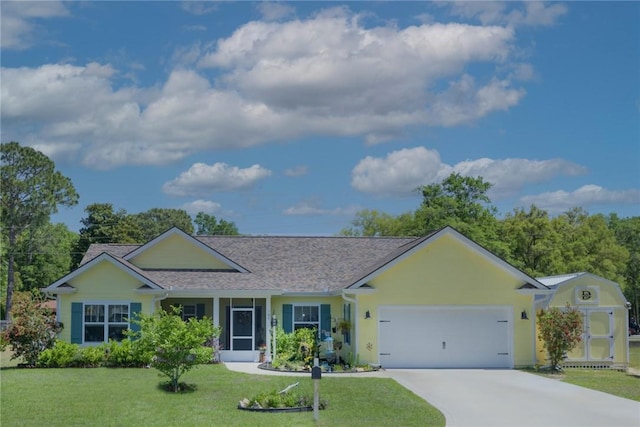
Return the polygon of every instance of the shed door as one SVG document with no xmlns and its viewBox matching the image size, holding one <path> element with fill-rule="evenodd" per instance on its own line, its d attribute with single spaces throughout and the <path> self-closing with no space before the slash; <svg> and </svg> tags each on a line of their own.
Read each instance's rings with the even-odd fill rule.
<svg viewBox="0 0 640 427">
<path fill-rule="evenodd" d="M 511 317 L 509 308 L 476 306 L 470 307 L 396 306 L 380 307 L 379 316 L 379 361 L 385 368 L 507 368 L 512 366 L 512 360 L 510 339 Z"/>
<path fill-rule="evenodd" d="M 614 327 L 614 323 L 613 310 L 609 309 L 595 308 L 581 308 L 583 315 L 583 329 L 582 340 L 575 349 L 568 354 L 568 360 L 579 361 L 611 361 L 614 357 L 614 339 L 613 335 Z"/>
</svg>

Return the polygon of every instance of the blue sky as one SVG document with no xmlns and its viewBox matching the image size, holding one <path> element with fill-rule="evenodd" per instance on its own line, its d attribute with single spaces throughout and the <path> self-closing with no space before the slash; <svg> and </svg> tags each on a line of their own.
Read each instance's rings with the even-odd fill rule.
<svg viewBox="0 0 640 427">
<path fill-rule="evenodd" d="M 14 141 L 37 148 L 53 159 L 60 171 L 71 179 L 80 195 L 80 204 L 51 218 L 77 231 L 86 205 L 107 202 L 132 214 L 154 208 L 183 208 L 192 214 L 203 211 L 236 223 L 245 234 L 330 235 L 349 225 L 357 211 L 370 208 L 396 215 L 416 208 L 421 201 L 415 187 L 438 182 L 453 172 L 482 177 L 495 185 L 489 194 L 502 215 L 533 203 L 555 215 L 579 205 L 591 213 L 617 213 L 623 217 L 640 215 L 640 2 L 468 2 L 441 3 L 415 2 L 11 2 L 1 2 L 1 122 L 3 142 Z"/>
</svg>

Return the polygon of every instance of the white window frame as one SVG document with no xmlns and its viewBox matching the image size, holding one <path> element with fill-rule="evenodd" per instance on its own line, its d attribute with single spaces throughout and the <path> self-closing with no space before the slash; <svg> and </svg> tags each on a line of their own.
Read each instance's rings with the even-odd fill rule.
<svg viewBox="0 0 640 427">
<path fill-rule="evenodd" d="M 321 303 L 299 303 L 293 304 L 292 313 L 292 329 L 293 331 L 297 330 L 296 325 L 304 325 L 315 324 L 317 333 L 320 334 L 321 320 Z M 315 308 L 317 311 L 317 321 L 296 321 L 296 308 Z"/>
<path fill-rule="evenodd" d="M 110 322 L 109 319 L 109 306 L 126 306 L 126 312 L 123 317 L 128 319 L 130 312 L 130 301 L 83 301 L 82 318 L 82 344 L 96 344 L 109 342 L 109 326 L 123 326 L 127 329 L 130 329 L 130 321 Z M 86 341 L 86 326 L 97 326 L 102 324 L 103 328 L 103 341 Z M 88 306 L 102 306 L 103 312 L 103 321 L 90 322 L 86 321 L 86 310 Z"/>
</svg>

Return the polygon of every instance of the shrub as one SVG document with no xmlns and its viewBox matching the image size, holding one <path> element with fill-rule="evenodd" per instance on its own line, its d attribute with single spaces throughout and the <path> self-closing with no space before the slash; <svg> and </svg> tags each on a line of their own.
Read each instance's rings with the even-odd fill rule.
<svg viewBox="0 0 640 427">
<path fill-rule="evenodd" d="M 206 342 L 219 335 L 221 329 L 213 326 L 211 320 L 206 317 L 200 320 L 192 318 L 185 322 L 180 315 L 180 307 L 172 307 L 171 313 L 162 311 L 153 315 L 139 314 L 139 318 L 132 321 L 140 326 L 140 330 L 131 334 L 136 340 L 136 347 L 144 354 L 153 354 L 151 365 L 169 378 L 171 386 L 175 393 L 179 390 L 179 378 L 185 373 L 201 362 L 200 356 L 207 357 L 211 360 L 212 353 L 205 355 L 200 350 Z"/>
<path fill-rule="evenodd" d="M 106 352 L 106 345 L 101 345 L 99 346 L 94 346 L 84 347 L 80 349 L 80 361 L 82 367 L 99 367 L 104 365 L 107 357 Z"/>
<path fill-rule="evenodd" d="M 563 310 L 556 307 L 552 307 L 547 310 L 540 310 L 537 315 L 539 332 L 548 355 L 549 362 L 552 370 L 559 370 L 561 362 L 566 358 L 566 354 L 574 348 L 581 341 L 581 337 L 583 330 L 582 319 L 582 315 L 576 308 L 568 306 Z"/>
<path fill-rule="evenodd" d="M 37 363 L 38 367 L 57 368 L 61 368 L 78 366 L 82 366 L 82 357 L 80 347 L 76 344 L 72 344 L 62 341 L 56 341 L 55 345 L 51 348 L 45 350 L 40 353 Z"/>
<path fill-rule="evenodd" d="M 285 365 L 288 362 L 301 362 L 302 364 L 309 365 L 312 363 L 314 355 L 318 352 L 317 341 L 317 333 L 316 329 L 301 328 L 291 333 L 285 333 L 282 328 L 277 328 L 276 333 L 276 358 L 273 362 L 274 367 Z"/>
<path fill-rule="evenodd" d="M 41 352 L 54 346 L 57 333 L 62 329 L 48 309 L 43 307 L 41 298 L 34 297 L 29 292 L 15 293 L 11 311 L 12 323 L 4 333 L 4 340 L 11 345 L 13 352 L 11 359 L 22 357 L 27 365 L 35 366 Z"/>
<path fill-rule="evenodd" d="M 142 367 L 150 364 L 153 354 L 146 350 L 143 345 L 141 345 L 129 338 L 126 338 L 119 342 L 112 340 L 106 345 L 106 356 L 105 365 L 111 367 Z"/>
</svg>

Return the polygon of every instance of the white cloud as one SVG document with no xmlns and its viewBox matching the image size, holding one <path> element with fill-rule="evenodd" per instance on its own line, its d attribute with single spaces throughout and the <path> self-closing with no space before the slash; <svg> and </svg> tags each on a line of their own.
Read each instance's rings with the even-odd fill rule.
<svg viewBox="0 0 640 427">
<path fill-rule="evenodd" d="M 595 185 L 585 185 L 572 192 L 562 190 L 535 195 L 525 196 L 519 200 L 525 207 L 533 204 L 552 213 L 558 213 L 572 208 L 578 206 L 586 208 L 590 206 L 597 205 L 630 204 L 640 204 L 640 190 L 636 189 L 620 190 L 611 190 Z"/>
<path fill-rule="evenodd" d="M 250 167 L 242 169 L 235 166 L 230 166 L 224 163 L 216 163 L 212 165 L 208 165 L 203 163 L 194 163 L 190 169 L 180 174 L 180 176 L 168 182 L 163 185 L 163 193 L 174 196 L 193 196 L 210 194 L 214 192 L 240 190 L 250 188 L 259 181 L 268 177 L 271 175 L 271 171 L 257 164 Z"/>
<path fill-rule="evenodd" d="M 3 49 L 14 49 L 19 50 L 26 49 L 35 44 L 36 40 L 35 33 L 40 30 L 36 20 L 68 16 L 69 12 L 66 6 L 60 1 L 2 1 L 0 17 L 0 47 Z"/>
<path fill-rule="evenodd" d="M 294 177 L 306 175 L 308 172 L 308 167 L 303 165 L 301 165 L 293 168 L 287 169 L 283 173 L 287 176 Z"/>
<path fill-rule="evenodd" d="M 484 180 L 493 184 L 490 194 L 491 198 L 500 199 L 510 196 L 521 190 L 525 185 L 549 181 L 553 177 L 560 175 L 576 176 L 588 172 L 584 167 L 562 159 L 539 160 L 517 159 L 503 159 L 497 160 L 485 158 L 460 162 L 452 166 L 442 162 L 438 152 L 421 147 L 390 152 L 385 158 L 376 158 L 369 156 L 359 162 L 352 171 L 351 187 L 363 192 L 384 196 L 406 197 L 411 195 L 414 189 L 420 186 L 440 182 L 452 173 L 475 177 L 482 176 Z"/>
<path fill-rule="evenodd" d="M 331 209 L 321 208 L 318 202 L 313 200 L 299 202 L 295 205 L 284 210 L 282 214 L 289 215 L 320 215 L 327 216 L 325 215 L 346 216 L 352 216 L 362 209 L 360 206 L 351 205 L 345 208 L 337 208 Z"/>
<path fill-rule="evenodd" d="M 262 15 L 262 18 L 266 21 L 277 21 L 284 18 L 291 16 L 295 13 L 295 9 L 288 3 L 278 1 L 278 2 L 263 1 L 257 4 L 257 8 Z"/>
<path fill-rule="evenodd" d="M 359 162 L 352 171 L 352 177 L 351 186 L 357 190 L 382 196 L 409 196 L 413 190 L 419 186 L 438 181 L 447 175 L 448 166 L 442 163 L 438 152 L 420 147 L 410 149 L 404 149 L 391 152 L 384 158 L 377 158 L 368 156 Z"/>
<path fill-rule="evenodd" d="M 540 1 L 531 1 L 519 3 L 515 2 L 491 1 L 458 1 L 454 2 L 438 3 L 441 5 L 450 8 L 452 14 L 467 19 L 476 19 L 484 25 L 495 24 L 515 26 L 521 25 L 532 26 L 547 26 L 554 25 L 560 17 L 567 13 L 568 9 L 564 4 L 556 3 L 551 4 Z"/>
<path fill-rule="evenodd" d="M 514 31 L 509 28 L 460 24 L 426 24 L 399 29 L 391 25 L 366 28 L 346 8 L 334 8 L 319 13 L 308 19 L 283 22 L 250 22 L 240 27 L 229 37 L 214 44 L 197 44 L 174 53 L 173 63 L 180 64 L 160 87 L 121 87 L 116 83 L 121 75 L 111 65 L 94 63 L 83 66 L 49 64 L 34 68 L 3 68 L 1 81 L 3 133 L 26 144 L 37 144 L 68 158 L 80 158 L 86 167 L 106 169 L 128 164 L 166 164 L 203 150 L 239 148 L 309 136 L 362 137 L 366 143 L 373 144 L 401 137 L 408 126 L 453 126 L 469 123 L 494 112 L 507 110 L 518 104 L 526 91 L 514 86 L 508 76 L 500 76 L 501 70 L 513 71 L 508 65 L 514 50 Z M 496 66 L 495 75 L 479 82 L 462 71 L 476 61 Z M 215 67 L 220 75 L 215 82 L 190 68 L 199 58 L 203 67 Z M 205 11 L 207 5 L 185 3 L 184 7 Z"/>
<path fill-rule="evenodd" d="M 221 211 L 221 204 L 216 202 L 199 199 L 188 203 L 183 204 L 181 208 L 191 215 L 194 215 L 200 212 L 203 212 L 209 214 L 217 213 Z"/>
<path fill-rule="evenodd" d="M 182 2 L 182 9 L 186 12 L 195 15 L 205 15 L 213 12 L 218 10 L 218 6 L 217 2 L 211 1 L 196 1 L 186 0 Z"/>
</svg>

